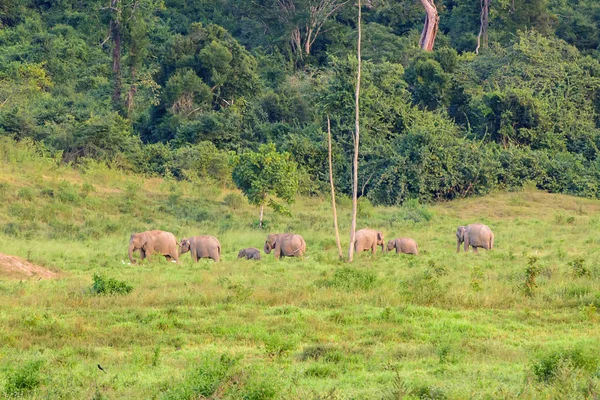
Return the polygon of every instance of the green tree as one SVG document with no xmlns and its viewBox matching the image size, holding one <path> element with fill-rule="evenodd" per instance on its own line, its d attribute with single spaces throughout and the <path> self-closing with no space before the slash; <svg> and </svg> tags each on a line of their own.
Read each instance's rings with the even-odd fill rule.
<svg viewBox="0 0 600 400">
<path fill-rule="evenodd" d="M 298 188 L 298 177 L 297 164 L 291 158 L 290 153 L 278 153 L 273 144 L 260 145 L 258 152 L 248 151 L 234 157 L 233 164 L 232 179 L 237 186 L 246 196 L 250 203 L 260 207 L 260 218 L 259 225 L 262 229 L 264 205 L 267 204 L 277 212 L 289 212 L 286 206 L 275 200 L 279 199 L 289 204 L 293 201 Z"/>
</svg>

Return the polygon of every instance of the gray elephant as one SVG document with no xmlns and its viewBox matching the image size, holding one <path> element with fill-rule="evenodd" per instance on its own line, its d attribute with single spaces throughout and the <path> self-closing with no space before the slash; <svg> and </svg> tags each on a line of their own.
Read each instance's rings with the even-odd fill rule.
<svg viewBox="0 0 600 400">
<path fill-rule="evenodd" d="M 201 258 L 208 258 L 212 259 L 216 262 L 220 262 L 221 250 L 221 245 L 216 237 L 205 235 L 200 236 L 196 236 L 188 238 L 183 238 L 181 241 L 181 248 L 180 255 L 190 251 L 193 262 L 197 262 Z"/>
<path fill-rule="evenodd" d="M 479 247 L 489 250 L 493 248 L 494 240 L 494 234 L 488 226 L 483 224 L 471 224 L 466 226 L 459 226 L 456 231 L 457 245 L 457 253 L 460 252 L 460 246 L 464 241 L 464 251 L 468 252 L 470 246 L 472 247 L 474 252 L 477 253 Z"/>
<path fill-rule="evenodd" d="M 152 230 L 139 233 L 133 233 L 130 238 L 129 245 L 129 258 L 131 263 L 134 264 L 133 253 L 134 252 L 139 250 L 142 262 L 145 258 L 149 258 L 154 253 L 158 253 L 165 256 L 168 261 L 172 259 L 178 262 L 178 248 L 179 244 L 176 238 L 172 233 L 159 230 Z"/>
<path fill-rule="evenodd" d="M 415 240 L 411 238 L 397 238 L 392 240 L 388 241 L 387 247 L 387 251 L 391 251 L 395 248 L 397 253 L 402 253 L 407 254 L 418 255 L 418 246 Z"/>
<path fill-rule="evenodd" d="M 302 257 L 306 251 L 306 244 L 301 235 L 289 233 L 284 233 L 282 234 L 269 234 L 265 242 L 264 251 L 267 254 L 274 250 L 275 259 L 279 259 L 280 256 L 295 257 Z"/>
<path fill-rule="evenodd" d="M 382 252 L 385 253 L 385 249 L 384 236 L 382 232 L 375 230 L 366 228 L 360 230 L 356 232 L 355 239 L 354 248 L 356 253 L 371 250 L 374 255 L 376 252 L 376 247 L 381 245 Z"/>
<path fill-rule="evenodd" d="M 256 260 L 260 260 L 261 258 L 260 250 L 256 248 L 247 248 L 239 251 L 237 259 L 238 258 L 243 258 Z"/>
</svg>

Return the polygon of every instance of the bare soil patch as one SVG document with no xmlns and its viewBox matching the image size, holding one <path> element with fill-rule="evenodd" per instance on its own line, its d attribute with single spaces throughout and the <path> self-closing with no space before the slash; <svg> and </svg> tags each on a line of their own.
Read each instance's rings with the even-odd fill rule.
<svg viewBox="0 0 600 400">
<path fill-rule="evenodd" d="M 59 277 L 59 274 L 44 267 L 31 263 L 26 260 L 19 257 L 4 254 L 0 252 L 0 278 L 19 279 L 55 279 Z"/>
</svg>

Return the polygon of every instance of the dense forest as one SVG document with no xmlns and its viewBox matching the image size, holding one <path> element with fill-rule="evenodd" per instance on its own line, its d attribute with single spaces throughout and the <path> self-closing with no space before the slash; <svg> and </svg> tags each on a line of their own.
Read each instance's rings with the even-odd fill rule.
<svg viewBox="0 0 600 400">
<path fill-rule="evenodd" d="M 356 83 L 356 3 L 342 0 L 0 0 L 0 136 L 35 141 L 40 151 L 84 169 L 90 159 L 108 163 L 111 167 L 189 180 L 210 179 L 220 182 L 231 181 L 231 157 L 269 142 L 298 164 L 301 193 L 314 194 L 328 190 L 326 116 L 331 117 L 335 184 L 342 193 L 350 194 L 354 123 L 354 87 Z M 425 16 L 424 2 L 413 0 L 367 0 L 363 3 L 361 122 L 359 194 L 378 204 L 400 204 L 409 199 L 435 201 L 521 187 L 528 180 L 544 190 L 600 198 L 600 4 L 594 0 L 434 0 L 440 19 L 432 52 L 419 47 Z"/>
</svg>

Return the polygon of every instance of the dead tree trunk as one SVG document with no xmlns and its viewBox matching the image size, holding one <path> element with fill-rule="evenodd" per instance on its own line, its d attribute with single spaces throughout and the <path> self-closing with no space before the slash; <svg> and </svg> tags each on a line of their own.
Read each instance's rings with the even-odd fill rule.
<svg viewBox="0 0 600 400">
<path fill-rule="evenodd" d="M 113 50 L 112 54 L 114 83 L 113 93 L 112 97 L 113 105 L 117 110 L 121 110 L 121 88 L 122 84 L 121 79 L 121 36 L 120 15 L 119 0 L 111 0 L 111 9 L 113 12 L 113 18 L 111 19 L 110 26 L 111 35 L 113 40 Z"/>
<path fill-rule="evenodd" d="M 357 67 L 357 77 L 355 97 L 355 128 L 354 147 L 353 170 L 353 203 L 351 229 L 350 235 L 349 258 L 349 262 L 353 261 L 355 238 L 356 240 L 356 228 L 357 206 L 358 182 L 358 165 L 359 143 L 360 124 L 359 123 L 359 101 L 361 77 L 361 1 L 358 0 L 358 19 L 357 28 L 358 32 L 357 51 L 357 58 L 358 62 Z"/>
<path fill-rule="evenodd" d="M 489 16 L 489 4 L 490 0 L 480 0 L 481 6 L 480 26 L 480 30 L 477 39 L 477 46 L 474 53 L 478 54 L 480 47 L 488 48 L 488 38 Z"/>
<path fill-rule="evenodd" d="M 132 83 L 131 84 L 128 92 L 127 99 L 127 109 L 128 117 L 132 118 L 131 117 L 132 112 L 134 107 L 134 98 L 137 91 L 137 88 L 135 82 L 136 74 L 136 70 L 133 64 L 130 68 L 130 75 Z"/>
<path fill-rule="evenodd" d="M 263 226 L 263 220 L 264 208 L 264 204 L 261 204 L 260 207 L 259 227 L 261 230 Z"/>
<path fill-rule="evenodd" d="M 340 240 L 338 225 L 337 212 L 336 208 L 335 193 L 333 176 L 332 159 L 332 140 L 331 136 L 330 119 L 327 115 L 328 144 L 328 150 L 329 172 L 329 176 L 331 189 L 332 205 L 334 224 L 336 239 L 336 243 L 338 250 L 340 260 L 344 259 L 343 258 L 343 253 Z"/>
<path fill-rule="evenodd" d="M 434 0 L 420 0 L 426 12 L 424 26 L 420 40 L 419 45 L 423 50 L 428 51 L 432 51 L 437 33 L 439 21 L 439 17 L 437 11 Z"/>
</svg>

